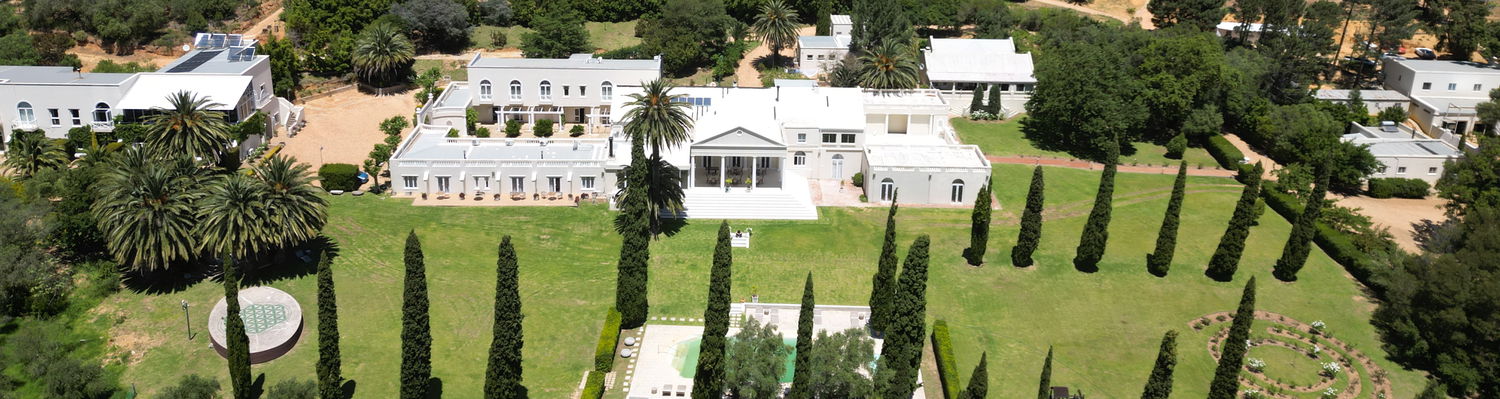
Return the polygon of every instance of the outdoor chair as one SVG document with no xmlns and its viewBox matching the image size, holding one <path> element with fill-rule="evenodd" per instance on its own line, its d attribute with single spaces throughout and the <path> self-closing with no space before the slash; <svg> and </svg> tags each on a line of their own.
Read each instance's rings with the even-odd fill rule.
<svg viewBox="0 0 1500 399">
<path fill-rule="evenodd" d="M 498 193 L 496 193 L 495 195 L 494 193 L 493 199 L 496 201 L 500 201 L 502 197 L 502 195 Z"/>
</svg>

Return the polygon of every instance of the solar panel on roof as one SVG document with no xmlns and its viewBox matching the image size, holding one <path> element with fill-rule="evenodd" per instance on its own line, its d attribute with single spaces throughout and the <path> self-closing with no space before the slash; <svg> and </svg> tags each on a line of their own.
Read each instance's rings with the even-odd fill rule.
<svg viewBox="0 0 1500 399">
<path fill-rule="evenodd" d="M 218 55 L 222 51 L 201 51 L 168 70 L 165 72 L 172 73 L 190 72 Z"/>
</svg>

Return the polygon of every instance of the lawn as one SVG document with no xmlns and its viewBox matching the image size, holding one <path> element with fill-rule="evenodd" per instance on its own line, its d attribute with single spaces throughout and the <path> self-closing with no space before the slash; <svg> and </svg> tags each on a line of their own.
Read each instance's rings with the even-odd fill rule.
<svg viewBox="0 0 1500 399">
<path fill-rule="evenodd" d="M 420 74 L 433 68 L 438 68 L 444 73 L 442 74 L 449 77 L 454 81 L 467 81 L 467 61 L 459 60 L 423 59 L 414 60 L 413 68 L 414 74 Z"/>
<path fill-rule="evenodd" d="M 607 51 L 641 44 L 641 39 L 635 36 L 635 28 L 638 21 L 626 21 L 624 22 L 587 22 L 585 27 L 589 35 L 589 43 L 599 51 Z M 487 25 L 473 28 L 470 32 L 470 42 L 473 48 L 480 48 L 491 49 L 495 47 L 492 38 L 493 32 L 504 31 L 507 37 L 507 47 L 516 49 L 522 42 L 522 35 L 533 30 L 519 26 L 500 27 Z"/>
<path fill-rule="evenodd" d="M 946 320 L 952 328 L 959 368 L 966 377 L 981 352 L 989 352 L 992 397 L 1024 397 L 1034 392 L 1040 365 L 1049 344 L 1057 349 L 1053 381 L 1103 398 L 1138 396 L 1154 360 L 1161 335 L 1168 329 L 1182 330 L 1174 398 L 1205 397 L 1214 366 L 1205 348 L 1210 332 L 1193 330 L 1188 323 L 1203 314 L 1234 309 L 1245 279 L 1260 277 L 1259 308 L 1307 321 L 1324 320 L 1344 340 L 1377 359 L 1394 380 L 1396 397 L 1413 397 L 1423 379 L 1384 360 L 1368 318 L 1373 307 L 1340 267 L 1316 250 L 1297 283 L 1278 283 L 1268 274 L 1289 230 L 1289 224 L 1269 211 L 1252 230 L 1240 272 L 1233 283 L 1216 283 L 1201 275 L 1239 192 L 1230 179 L 1191 177 L 1174 270 L 1163 280 L 1144 273 L 1143 258 L 1153 245 L 1173 176 L 1119 174 L 1110 244 L 1098 273 L 1084 274 L 1073 270 L 1070 260 L 1097 181 L 1097 171 L 1047 168 L 1049 212 L 1035 266 L 1018 270 L 1007 262 L 1030 173 L 1028 166 L 997 165 L 995 175 L 999 203 L 987 266 L 967 267 L 959 254 L 968 243 L 968 210 L 903 208 L 898 219 L 903 247 L 920 233 L 934 236 L 928 295 L 928 318 Z M 496 243 L 503 234 L 514 236 L 521 263 L 521 289 L 526 317 L 525 381 L 533 397 L 560 398 L 572 393 L 589 367 L 602 316 L 613 299 L 614 264 L 620 240 L 610 229 L 611 214 L 601 206 L 574 208 L 443 208 L 410 206 L 408 200 L 331 196 L 331 222 L 326 232 L 341 248 L 335 262 L 341 317 L 345 376 L 357 382 L 356 398 L 394 398 L 398 381 L 402 239 L 413 228 L 423 237 L 430 283 L 435 374 L 449 397 L 478 397 L 490 335 Z M 766 302 L 797 303 L 804 273 L 814 273 L 820 304 L 866 304 L 886 211 L 879 208 L 821 208 L 818 221 L 749 221 L 731 227 L 756 229 L 753 249 L 735 249 L 733 299 L 744 300 L 757 293 Z M 209 348 L 201 322 L 223 291 L 215 284 L 201 283 L 170 294 L 121 293 L 110 298 L 96 311 L 120 316 L 110 336 L 128 355 L 123 383 L 137 385 L 147 397 L 186 373 L 205 373 L 227 382 L 223 360 Z M 652 242 L 652 316 L 702 317 L 716 222 L 695 220 L 674 236 Z M 272 384 L 287 378 L 311 379 L 316 355 L 315 278 L 298 276 L 269 283 L 296 296 L 307 313 L 302 343 L 283 358 L 254 368 Z M 185 342 L 179 299 L 190 300 L 198 339 Z"/>
<path fill-rule="evenodd" d="M 1000 122 L 972 121 L 965 118 L 952 118 L 951 122 L 964 143 L 979 145 L 986 154 L 1000 156 L 1040 156 L 1070 158 L 1074 157 L 1066 152 L 1044 150 L 1035 147 L 1021 132 L 1021 121 L 1023 116 Z M 1132 154 L 1121 154 L 1121 163 L 1126 165 L 1134 163 L 1160 165 L 1167 164 L 1176 165 L 1180 160 L 1165 158 L 1166 148 L 1160 145 L 1144 142 L 1133 143 L 1136 152 Z M 1203 148 L 1190 147 L 1183 155 L 1190 167 L 1202 166 L 1211 167 L 1218 164 Z"/>
</svg>

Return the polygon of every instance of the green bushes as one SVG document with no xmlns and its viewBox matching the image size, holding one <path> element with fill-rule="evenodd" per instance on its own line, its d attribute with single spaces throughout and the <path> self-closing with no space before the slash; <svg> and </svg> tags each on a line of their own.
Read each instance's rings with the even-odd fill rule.
<svg viewBox="0 0 1500 399">
<path fill-rule="evenodd" d="M 596 371 L 589 371 L 586 379 L 586 383 L 579 399 L 597 399 L 601 398 L 604 392 L 604 372 Z"/>
<path fill-rule="evenodd" d="M 533 123 L 533 132 L 536 137 L 551 137 L 553 134 L 554 121 L 550 119 L 540 119 Z"/>
<path fill-rule="evenodd" d="M 326 190 L 335 190 L 352 191 L 358 188 L 360 184 L 357 176 L 359 172 L 357 167 L 351 164 L 337 163 L 324 164 L 319 168 L 318 175 L 321 181 L 321 186 Z"/>
<path fill-rule="evenodd" d="M 862 172 L 858 172 L 854 174 L 851 180 L 852 184 L 857 187 L 864 187 L 864 176 Z"/>
<path fill-rule="evenodd" d="M 953 352 L 949 328 L 944 320 L 938 320 L 933 323 L 931 338 L 941 386 L 946 399 L 957 399 L 960 395 L 960 384 L 956 362 Z"/>
<path fill-rule="evenodd" d="M 491 137 L 491 131 L 486 127 L 479 127 L 474 131 L 475 136 L 479 138 L 487 138 Z"/>
<path fill-rule="evenodd" d="M 1165 157 L 1172 159 L 1181 159 L 1187 148 L 1188 143 L 1186 138 L 1183 134 L 1179 134 L 1170 140 L 1165 146 L 1167 150 Z"/>
<path fill-rule="evenodd" d="M 1370 196 L 1377 198 L 1389 198 L 1393 197 L 1415 199 L 1420 199 L 1425 197 L 1429 194 L 1430 185 L 1424 180 L 1413 178 L 1372 178 L 1368 180 L 1368 192 Z"/>
<path fill-rule="evenodd" d="M 577 137 L 582 136 L 585 132 L 585 128 L 581 125 L 573 125 L 569 130 L 569 135 L 572 137 Z"/>
<path fill-rule="evenodd" d="M 1382 289 L 1371 279 L 1375 272 L 1374 263 L 1365 252 L 1361 251 L 1347 234 L 1319 221 L 1313 240 L 1328 256 L 1345 268 L 1349 273 L 1362 283 L 1378 292 Z M 1263 181 L 1262 195 L 1267 205 L 1289 221 L 1294 221 L 1302 211 L 1302 205 L 1291 195 L 1280 191 L 1274 181 Z"/>
<path fill-rule="evenodd" d="M 607 312 L 605 321 L 600 334 L 600 338 L 596 346 L 595 361 L 595 369 L 596 373 L 590 375 L 600 375 L 600 384 L 602 387 L 602 373 L 608 372 L 612 370 L 614 358 L 614 352 L 617 345 L 620 333 L 621 315 L 615 308 L 611 307 Z M 586 394 L 584 397 L 589 398 Z"/>
<path fill-rule="evenodd" d="M 1245 158 L 1244 154 L 1225 138 L 1221 135 L 1213 135 L 1208 138 L 1205 148 L 1218 162 L 1222 168 L 1238 171 L 1240 175 L 1235 178 L 1240 179 L 1248 173 L 1254 166 L 1240 163 Z"/>
<path fill-rule="evenodd" d="M 518 137 L 521 133 L 520 131 L 522 124 L 521 122 L 517 120 L 512 119 L 505 121 L 505 125 L 504 130 L 506 137 L 513 138 Z"/>
</svg>

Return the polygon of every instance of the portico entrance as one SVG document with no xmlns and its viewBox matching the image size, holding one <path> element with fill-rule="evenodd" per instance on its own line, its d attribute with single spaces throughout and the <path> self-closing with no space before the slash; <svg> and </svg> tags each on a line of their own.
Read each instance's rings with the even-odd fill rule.
<svg viewBox="0 0 1500 399">
<path fill-rule="evenodd" d="M 783 173 L 784 157 L 752 156 L 719 156 L 692 156 L 690 179 L 691 187 L 748 188 L 781 188 L 783 184 Z"/>
</svg>

